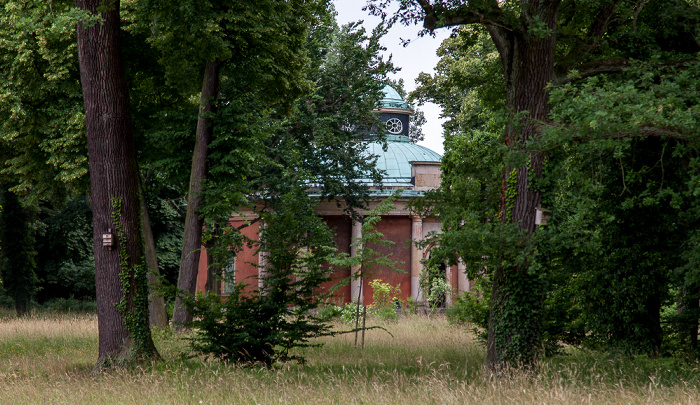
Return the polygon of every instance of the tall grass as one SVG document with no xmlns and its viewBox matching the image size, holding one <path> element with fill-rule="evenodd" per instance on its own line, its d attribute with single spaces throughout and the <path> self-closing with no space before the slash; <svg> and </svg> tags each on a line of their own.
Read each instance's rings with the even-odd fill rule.
<svg viewBox="0 0 700 405">
<path fill-rule="evenodd" d="M 684 403 L 691 404 L 700 403 L 700 392 L 696 365 L 668 359 L 622 358 L 578 350 L 542 362 L 537 373 L 514 372 L 509 377 L 492 378 L 483 372 L 484 350 L 464 328 L 450 326 L 443 318 L 403 317 L 398 322 L 383 324 L 394 337 L 381 330 L 368 331 L 364 350 L 354 348 L 354 335 L 343 335 L 321 339 L 323 347 L 300 350 L 309 359 L 306 365 L 284 364 L 271 370 L 238 367 L 207 359 L 189 357 L 185 340 L 168 331 L 155 333 L 156 342 L 165 361 L 128 370 L 118 370 L 93 377 L 89 373 L 97 354 L 97 331 L 95 315 L 48 316 L 23 319 L 7 318 L 0 319 L 0 403 L 7 404 L 260 404 L 281 403 L 304 404 L 465 404 L 514 404 Z"/>
</svg>

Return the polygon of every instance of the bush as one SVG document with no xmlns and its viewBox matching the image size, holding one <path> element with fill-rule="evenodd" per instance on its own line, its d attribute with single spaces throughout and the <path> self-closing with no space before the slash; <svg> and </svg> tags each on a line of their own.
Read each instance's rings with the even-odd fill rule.
<svg viewBox="0 0 700 405">
<path fill-rule="evenodd" d="M 373 304 L 369 306 L 370 312 L 379 318 L 385 320 L 394 320 L 398 319 L 397 308 L 398 297 L 401 293 L 400 285 L 392 286 L 388 283 L 384 283 L 378 279 L 374 279 L 369 284 L 373 291 Z"/>
<path fill-rule="evenodd" d="M 8 295 L 6 293 L 2 287 L 2 285 L 0 282 L 0 307 L 8 309 L 13 309 L 14 311 L 14 300 Z"/>
<path fill-rule="evenodd" d="M 350 302 L 345 304 L 342 308 L 340 316 L 340 320 L 345 323 L 351 324 L 355 324 L 357 317 L 356 318 L 357 312 L 357 303 Z M 362 313 L 362 307 L 361 305 L 360 316 Z"/>
<path fill-rule="evenodd" d="M 59 298 L 50 300 L 41 305 L 43 308 L 49 310 L 60 312 L 97 312 L 97 307 L 95 301 L 78 300 L 71 296 L 68 298 Z"/>
<path fill-rule="evenodd" d="M 195 320 L 187 324 L 197 330 L 190 340 L 191 347 L 197 351 L 225 361 L 269 367 L 273 362 L 295 360 L 303 364 L 304 358 L 297 355 L 290 355 L 290 350 L 296 347 L 312 347 L 320 345 L 309 343 L 310 338 L 333 334 L 320 318 L 310 315 L 310 310 L 302 305 L 285 305 L 294 301 L 281 296 L 294 291 L 294 284 L 280 290 L 270 289 L 261 293 L 248 291 L 243 283 L 239 283 L 233 289 L 232 293 L 225 298 L 209 293 L 186 297 L 185 304 Z"/>
<path fill-rule="evenodd" d="M 446 316 L 451 323 L 464 324 L 468 324 L 472 326 L 474 332 L 480 340 L 486 341 L 489 316 L 490 312 L 490 303 L 491 293 L 490 282 L 484 278 L 481 278 L 476 280 L 476 286 L 474 291 L 469 291 L 458 295 L 451 308 L 446 309 Z"/>
<path fill-rule="evenodd" d="M 438 308 L 443 307 L 446 301 L 447 294 L 451 292 L 451 287 L 444 278 L 433 278 L 430 288 L 430 293 L 427 298 L 427 303 L 431 310 L 434 310 Z"/>
<path fill-rule="evenodd" d="M 336 305 L 330 304 L 325 304 L 327 305 L 320 306 L 318 310 L 318 316 L 319 320 L 325 322 L 329 321 L 333 319 L 340 318 L 343 313 L 344 308 Z"/>
</svg>

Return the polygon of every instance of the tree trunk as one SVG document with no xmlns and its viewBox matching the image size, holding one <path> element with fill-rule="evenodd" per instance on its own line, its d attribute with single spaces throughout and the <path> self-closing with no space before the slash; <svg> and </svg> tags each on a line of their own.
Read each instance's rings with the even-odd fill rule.
<svg viewBox="0 0 700 405">
<path fill-rule="evenodd" d="M 109 8 L 100 12 L 103 21 L 90 26 L 78 24 L 77 33 L 81 83 L 84 98 L 93 213 L 93 234 L 99 338 L 98 357 L 95 372 L 106 365 L 121 364 L 158 355 L 152 341 L 148 321 L 148 292 L 140 227 L 138 179 L 128 92 L 120 52 L 119 32 L 120 28 L 119 0 L 109 3 Z M 76 6 L 95 14 L 106 5 L 103 0 L 76 0 Z M 113 234 L 113 244 L 111 248 L 103 246 L 103 234 Z"/>
<path fill-rule="evenodd" d="M 206 64 L 200 102 L 200 113 L 196 133 L 195 149 L 193 155 L 185 224 L 180 268 L 177 288 L 187 293 L 195 293 L 196 283 L 202 240 L 203 221 L 199 216 L 199 211 L 202 204 L 202 182 L 206 179 L 208 166 L 207 162 L 208 148 L 212 138 L 212 130 L 208 113 L 214 112 L 214 107 L 211 101 L 215 99 L 219 90 L 219 72 L 221 64 L 218 60 Z M 187 322 L 191 321 L 192 317 L 184 306 L 181 297 L 176 297 L 173 319 L 176 329 L 181 330 L 185 328 Z"/>
<path fill-rule="evenodd" d="M 140 214 L 142 226 L 142 233 L 144 241 L 145 258 L 148 269 L 147 277 L 149 288 L 149 322 L 151 327 L 164 328 L 168 326 L 168 318 L 165 306 L 164 298 L 159 291 L 160 281 L 159 276 L 160 276 L 155 243 L 152 230 L 142 182 L 140 182 Z"/>
<path fill-rule="evenodd" d="M 28 314 L 30 306 L 30 301 L 27 299 L 18 299 L 20 300 L 15 300 L 15 308 L 17 317 L 23 317 L 23 316 Z"/>
<path fill-rule="evenodd" d="M 539 123 L 547 121 L 549 109 L 546 85 L 554 78 L 555 24 L 558 6 L 536 10 L 533 5 L 532 13 L 537 15 L 552 30 L 552 34 L 542 38 L 530 33 L 517 33 L 493 26 L 487 28 L 499 52 L 504 69 L 507 105 L 517 121 L 509 124 L 506 129 L 506 143 L 511 151 L 522 151 L 527 154 L 528 161 L 524 166 L 508 167 L 505 174 L 502 213 L 502 222 L 515 224 L 521 233 L 521 249 L 532 248 L 531 236 L 535 229 L 535 210 L 541 203 L 541 192 L 531 187 L 528 179 L 541 177 L 545 155 L 526 151 L 526 142 L 539 136 Z M 486 367 L 495 372 L 508 365 L 530 364 L 535 361 L 541 344 L 542 322 L 542 292 L 538 281 L 539 275 L 528 275 L 529 260 L 525 261 L 511 267 L 494 269 L 494 275 L 487 343 Z M 523 117 L 514 115 L 527 111 Z"/>
</svg>

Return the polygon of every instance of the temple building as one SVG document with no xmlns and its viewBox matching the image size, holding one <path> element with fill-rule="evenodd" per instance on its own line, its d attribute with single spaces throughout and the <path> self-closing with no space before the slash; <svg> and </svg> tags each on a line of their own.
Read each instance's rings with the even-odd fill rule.
<svg viewBox="0 0 700 405">
<path fill-rule="evenodd" d="M 441 223 L 435 218 L 418 216 L 406 207 L 410 200 L 422 197 L 426 191 L 437 188 L 440 183 L 440 155 L 425 147 L 409 142 L 409 116 L 412 112 L 408 105 L 394 88 L 386 86 L 380 108 L 378 112 L 386 128 L 387 149 L 380 143 L 369 143 L 368 151 L 377 157 L 377 166 L 384 174 L 381 184 L 375 184 L 367 179 L 371 197 L 369 210 L 396 192 L 402 190 L 399 198 L 394 200 L 394 209 L 383 215 L 376 228 L 385 238 L 394 242 L 391 246 L 373 246 L 375 250 L 385 254 L 391 254 L 391 259 L 402 262 L 397 267 L 401 272 L 381 267 L 373 271 L 371 277 L 365 279 L 362 288 L 363 303 L 371 303 L 372 291 L 368 284 L 373 279 L 379 279 L 394 286 L 400 285 L 402 300 L 411 297 L 417 302 L 425 301 L 419 286 L 424 260 L 430 256 L 430 246 L 421 247 L 415 241 L 421 241 L 431 232 L 440 233 Z M 354 255 L 354 250 L 351 246 L 352 241 L 361 237 L 361 223 L 354 221 L 334 202 L 323 202 L 316 208 L 318 212 L 335 232 L 335 241 L 339 251 Z M 257 280 L 260 272 L 264 272 L 266 253 L 245 247 L 236 257 L 233 270 L 236 280 Z M 469 290 L 470 285 L 462 266 L 445 266 L 446 279 L 452 288 L 452 293 L 445 298 L 448 305 L 455 294 Z M 351 282 L 337 290 L 337 303 L 349 302 L 357 299 L 361 281 L 352 279 Z M 207 278 L 207 255 L 201 253 L 197 285 L 197 290 L 204 290 Z M 244 211 L 231 217 L 232 226 L 242 225 L 250 216 Z M 241 231 L 247 236 L 255 238 L 260 229 L 259 223 L 254 223 Z M 333 280 L 348 278 L 355 269 L 337 270 L 333 276 Z M 226 294 L 226 285 L 220 290 Z"/>
</svg>

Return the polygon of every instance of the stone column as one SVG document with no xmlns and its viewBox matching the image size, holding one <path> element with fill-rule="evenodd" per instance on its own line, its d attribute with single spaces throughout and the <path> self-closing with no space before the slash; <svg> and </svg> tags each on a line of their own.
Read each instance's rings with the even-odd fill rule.
<svg viewBox="0 0 700 405">
<path fill-rule="evenodd" d="M 453 302 L 452 297 L 453 299 L 453 293 L 455 289 L 453 283 L 453 266 L 447 265 L 448 264 L 445 265 L 446 271 L 446 279 L 450 288 L 446 295 L 445 300 L 446 307 L 451 307 Z"/>
<path fill-rule="evenodd" d="M 418 216 L 412 216 L 412 233 L 411 237 L 412 241 L 411 246 L 411 296 L 414 301 L 423 301 L 424 298 L 420 291 L 419 279 L 423 268 L 421 261 L 422 257 L 422 249 L 415 243 L 423 239 L 422 225 L 422 218 Z"/>
<path fill-rule="evenodd" d="M 355 220 L 352 221 L 351 242 L 350 253 L 351 257 L 356 257 L 358 253 L 359 246 L 351 246 L 362 238 L 362 223 Z M 355 278 L 360 270 L 360 265 L 356 266 L 352 266 L 351 270 L 350 291 L 351 297 L 351 301 L 356 302 L 358 298 L 358 294 L 360 293 L 361 281 L 359 278 Z M 359 296 L 360 302 L 363 302 L 363 297 Z"/>
<path fill-rule="evenodd" d="M 266 276 L 267 257 L 270 253 L 261 249 L 258 254 L 258 287 L 260 291 L 264 285 L 264 280 Z M 265 225 L 261 220 L 260 224 L 258 233 L 260 238 L 264 231 Z"/>
<path fill-rule="evenodd" d="M 258 255 L 258 288 L 261 289 L 264 285 L 264 280 L 266 275 L 267 256 L 270 252 L 260 251 Z"/>
<path fill-rule="evenodd" d="M 461 259 L 458 262 L 458 294 L 469 292 L 470 288 L 470 283 L 468 278 L 465 272 L 466 270 L 465 266 Z"/>
</svg>

